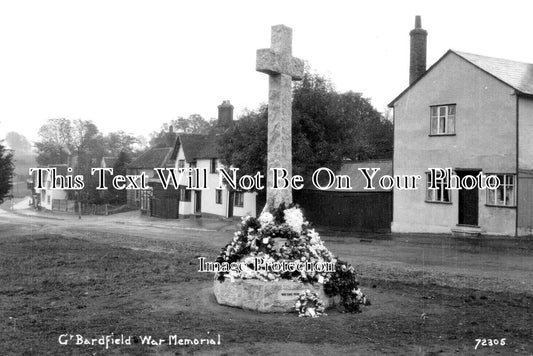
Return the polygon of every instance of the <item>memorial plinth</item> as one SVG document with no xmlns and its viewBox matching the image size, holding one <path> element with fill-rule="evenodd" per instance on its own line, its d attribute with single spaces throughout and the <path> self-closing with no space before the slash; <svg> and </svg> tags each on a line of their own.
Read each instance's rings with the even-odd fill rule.
<svg viewBox="0 0 533 356">
<path fill-rule="evenodd" d="M 325 293 L 322 284 L 311 284 L 288 280 L 268 281 L 264 281 L 256 279 L 245 279 L 236 278 L 232 282 L 229 278 L 222 281 L 214 280 L 214 292 L 216 299 L 219 304 L 231 306 L 265 313 L 288 312 L 296 311 L 294 305 L 300 294 L 306 290 L 316 293 L 323 302 L 324 308 L 329 308 L 339 304 L 339 297 L 330 298 Z"/>
</svg>

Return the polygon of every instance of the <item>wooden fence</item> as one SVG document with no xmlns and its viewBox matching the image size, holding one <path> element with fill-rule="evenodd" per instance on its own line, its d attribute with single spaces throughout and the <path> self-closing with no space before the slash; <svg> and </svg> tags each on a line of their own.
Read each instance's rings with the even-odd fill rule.
<svg viewBox="0 0 533 356">
<path fill-rule="evenodd" d="M 392 219 L 392 192 L 338 192 L 304 189 L 299 191 L 293 191 L 294 197 L 294 201 L 300 205 L 304 210 L 306 218 L 315 225 L 336 228 L 340 230 L 359 231 L 380 231 L 389 232 Z"/>
<path fill-rule="evenodd" d="M 156 198 L 154 197 L 150 198 L 150 215 L 156 217 L 170 219 L 177 219 L 179 215 L 179 200 L 175 197 L 170 197 L 166 196 L 168 197 L 164 197 Z"/>
</svg>

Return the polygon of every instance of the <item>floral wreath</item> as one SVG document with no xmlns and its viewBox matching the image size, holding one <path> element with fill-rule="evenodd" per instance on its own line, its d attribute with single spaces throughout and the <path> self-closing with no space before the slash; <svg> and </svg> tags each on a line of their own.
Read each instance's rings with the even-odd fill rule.
<svg viewBox="0 0 533 356">
<path fill-rule="evenodd" d="M 310 290 L 306 290 L 300 294 L 294 306 L 300 317 L 310 317 L 315 318 L 320 316 L 325 315 L 325 309 L 322 300 L 318 296 L 316 292 L 310 292 Z"/>
<path fill-rule="evenodd" d="M 219 263 L 239 263 L 242 268 L 225 272 L 218 272 L 217 279 L 222 282 L 227 278 L 256 279 L 271 281 L 282 279 L 314 284 L 318 283 L 324 285 L 324 291 L 330 297 L 339 296 L 346 312 L 360 312 L 360 305 L 371 305 L 369 301 L 359 288 L 359 282 L 354 268 L 349 264 L 336 258 L 324 245 L 319 235 L 305 219 L 302 210 L 296 205 L 287 206 L 283 204 L 271 212 L 265 211 L 257 218 L 250 216 L 243 217 L 240 226 L 240 231 L 235 232 L 232 241 L 223 248 L 215 261 Z M 266 263 L 284 260 L 319 263 L 328 262 L 335 264 L 335 272 L 299 271 L 290 272 L 286 271 L 260 270 L 256 271 L 252 268 L 254 258 L 262 258 Z M 319 298 L 311 293 L 301 300 L 302 296 L 298 297 L 300 304 L 299 308 L 307 308 L 311 301 L 322 304 Z M 304 307 L 302 302 L 306 302 Z"/>
</svg>

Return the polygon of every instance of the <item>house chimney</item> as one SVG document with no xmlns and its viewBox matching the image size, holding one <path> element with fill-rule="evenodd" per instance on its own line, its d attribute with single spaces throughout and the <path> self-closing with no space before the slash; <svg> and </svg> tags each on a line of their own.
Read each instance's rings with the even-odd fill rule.
<svg viewBox="0 0 533 356">
<path fill-rule="evenodd" d="M 233 124 L 233 111 L 234 107 L 230 102 L 229 100 L 224 100 L 221 105 L 218 106 L 218 119 L 217 126 L 227 128 L 232 126 Z"/>
<path fill-rule="evenodd" d="M 426 60 L 427 38 L 427 31 L 421 28 L 421 16 L 416 15 L 415 20 L 415 28 L 410 31 L 410 59 L 409 82 L 409 86 L 425 73 L 426 69 Z"/>
</svg>

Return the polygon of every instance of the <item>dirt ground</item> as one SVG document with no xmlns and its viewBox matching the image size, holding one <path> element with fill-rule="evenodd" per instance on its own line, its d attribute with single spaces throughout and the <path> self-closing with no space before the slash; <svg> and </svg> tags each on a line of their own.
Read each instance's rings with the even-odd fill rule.
<svg viewBox="0 0 533 356">
<path fill-rule="evenodd" d="M 533 318 L 533 249 L 531 241 L 511 239 L 460 240 L 442 236 L 372 235 L 346 236 L 325 231 L 322 237 L 333 252 L 354 264 L 360 273 L 363 290 L 373 302 L 359 314 L 347 314 L 337 310 L 328 311 L 328 316 L 316 319 L 301 319 L 295 314 L 263 314 L 217 305 L 212 292 L 212 275 L 197 272 L 199 255 L 213 260 L 222 246 L 231 238 L 234 223 L 192 222 L 184 225 L 129 216 L 75 219 L 71 216 L 24 216 L 0 211 L 0 340 L 2 354 L 79 354 L 86 355 L 129 354 L 133 355 L 156 354 L 268 355 L 281 354 L 354 355 L 395 354 L 403 355 L 490 354 L 533 354 L 532 332 Z M 60 334 L 79 335 L 89 338 L 112 334 L 132 337 L 132 345 L 65 345 L 59 343 Z M 221 345 L 142 345 L 141 336 L 168 339 L 169 335 L 190 338 L 220 339 Z M 506 345 L 481 346 L 475 350 L 476 339 L 504 339 Z"/>
</svg>

